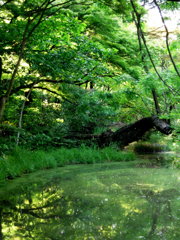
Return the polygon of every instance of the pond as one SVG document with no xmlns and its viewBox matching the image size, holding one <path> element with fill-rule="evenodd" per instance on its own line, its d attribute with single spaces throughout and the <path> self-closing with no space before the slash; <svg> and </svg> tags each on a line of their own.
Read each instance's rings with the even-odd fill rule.
<svg viewBox="0 0 180 240">
<path fill-rule="evenodd" d="M 158 168 L 132 167 L 132 163 L 107 163 L 105 164 L 83 165 L 69 166 L 56 169 L 40 171 L 11 181 L 7 184 L 1 182 L 0 189 L 0 240 L 28 240 L 32 239 L 39 240 L 111 240 L 134 240 L 138 239 L 163 240 L 180 240 L 180 171 L 174 169 Z"/>
</svg>

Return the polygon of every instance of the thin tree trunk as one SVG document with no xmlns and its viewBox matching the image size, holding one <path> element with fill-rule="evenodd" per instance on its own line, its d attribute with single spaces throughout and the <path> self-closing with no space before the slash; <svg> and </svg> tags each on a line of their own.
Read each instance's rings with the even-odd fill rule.
<svg viewBox="0 0 180 240">
<path fill-rule="evenodd" d="M 10 95 L 11 95 L 14 84 L 22 58 L 23 58 L 24 50 L 27 42 L 41 23 L 48 18 L 44 18 L 44 17 L 46 10 L 49 10 L 56 7 L 60 7 L 57 9 L 55 9 L 55 11 L 50 13 L 45 17 L 50 17 L 58 11 L 65 6 L 67 8 L 66 4 L 70 3 L 70 5 L 77 4 L 75 3 L 71 3 L 71 0 L 66 1 L 62 3 L 52 4 L 56 1 L 54 0 L 44 0 L 44 1 L 39 7 L 32 10 L 26 13 L 31 14 L 33 14 L 32 15 L 28 17 L 27 21 L 22 38 L 22 40 L 20 44 L 19 57 L 14 69 L 12 76 L 9 82 L 9 85 L 6 92 L 3 96 L 0 96 L 0 123 L 2 120 L 6 103 L 8 100 Z M 0 7 L 2 7 L 11 2 L 11 0 L 9 0 L 1 6 Z M 36 24 L 35 20 L 37 20 Z"/>
<path fill-rule="evenodd" d="M 147 65 L 144 62 L 145 54 L 143 54 L 143 48 L 141 36 L 142 35 L 141 32 L 141 25 L 140 27 L 141 21 L 141 16 L 140 14 L 136 16 L 136 19 L 133 13 L 133 18 L 136 26 L 138 39 L 140 54 L 141 52 L 141 58 L 145 72 L 148 74 L 149 70 Z M 152 88 L 152 93 L 155 106 L 157 116 L 158 115 L 159 115 L 161 111 L 160 109 L 157 93 L 155 87 L 153 90 Z"/>
<path fill-rule="evenodd" d="M 6 103 L 8 100 L 13 88 L 16 76 L 17 75 L 20 64 L 23 57 L 25 47 L 27 42 L 32 35 L 33 33 L 43 20 L 43 17 L 46 10 L 49 4 L 49 2 L 46 3 L 46 1 L 42 4 L 44 5 L 45 3 L 45 7 L 42 11 L 36 24 L 30 29 L 29 28 L 30 26 L 38 16 L 38 15 L 39 14 L 35 15 L 31 20 L 29 16 L 25 27 L 20 46 L 19 57 L 14 69 L 12 76 L 10 80 L 9 85 L 5 94 L 4 97 L 2 97 L 3 100 L 0 106 L 0 123 L 2 120 L 5 108 Z"/>
<path fill-rule="evenodd" d="M 180 72 L 179 72 L 175 62 L 171 53 L 171 51 L 169 45 L 169 32 L 167 26 L 166 27 L 165 21 L 160 8 L 156 0 L 154 0 L 154 2 L 156 6 L 158 9 L 159 13 L 161 17 L 161 19 L 163 23 L 166 33 L 166 45 L 170 59 L 175 70 L 175 71 L 180 78 Z"/>
<path fill-rule="evenodd" d="M 22 105 L 20 114 L 18 127 L 19 129 L 17 135 L 16 141 L 16 145 L 19 145 L 20 134 L 22 127 L 22 122 L 24 110 L 26 102 L 27 102 L 30 95 L 32 91 L 33 86 L 29 91 L 27 95 L 25 100 L 24 101 Z"/>
<path fill-rule="evenodd" d="M 154 102 L 157 115 L 159 115 L 161 112 L 160 108 L 157 94 L 155 89 L 152 89 L 152 93 Z"/>
<path fill-rule="evenodd" d="M 16 76 L 17 73 L 22 59 L 23 57 L 24 50 L 26 43 L 27 39 L 26 38 L 26 34 L 27 34 L 30 22 L 30 19 L 28 19 L 26 26 L 24 31 L 22 40 L 19 54 L 19 57 L 16 64 L 10 80 L 9 85 L 6 92 L 4 96 L 1 97 L 0 102 L 0 122 L 1 122 L 3 117 L 6 104 L 6 103 L 8 100 L 14 85 L 15 80 Z"/>
<path fill-rule="evenodd" d="M 7 100 L 5 96 L 4 96 L 0 98 L 0 122 L 1 122 L 3 117 L 6 103 L 6 99 Z"/>
<path fill-rule="evenodd" d="M 131 4 L 137 20 L 136 22 L 137 22 L 136 24 L 138 25 L 139 31 L 145 47 L 147 53 L 151 63 L 158 77 L 164 84 L 172 93 L 173 95 L 177 94 L 177 91 L 167 84 L 165 80 L 162 77 L 158 71 L 153 59 L 150 51 L 147 44 L 146 39 L 142 30 L 141 25 L 140 19 L 140 15 L 137 10 L 133 0 L 130 0 Z"/>
<path fill-rule="evenodd" d="M 2 75 L 2 58 L 0 56 L 0 83 L 1 85 Z"/>
<path fill-rule="evenodd" d="M 8 100 L 12 90 L 15 80 L 16 75 L 18 71 L 18 69 L 20 65 L 20 63 L 22 59 L 22 55 L 20 55 L 18 60 L 17 62 L 11 78 L 8 89 L 7 89 L 6 93 L 2 98 L 1 96 L 0 103 L 0 122 L 1 122 L 3 117 L 6 104 L 6 103 Z"/>
</svg>

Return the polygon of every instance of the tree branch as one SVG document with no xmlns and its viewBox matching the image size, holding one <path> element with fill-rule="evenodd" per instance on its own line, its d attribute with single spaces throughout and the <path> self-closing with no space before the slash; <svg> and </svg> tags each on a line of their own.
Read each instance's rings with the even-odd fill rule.
<svg viewBox="0 0 180 240">
<path fill-rule="evenodd" d="M 11 93 L 15 80 L 16 75 L 18 71 L 18 69 L 19 67 L 23 56 L 24 50 L 26 43 L 26 34 L 27 34 L 30 23 L 30 19 L 28 18 L 25 28 L 22 39 L 20 46 L 19 58 L 18 59 L 13 72 L 12 75 L 11 79 L 10 79 L 8 88 L 5 94 L 6 99 L 8 99 Z"/>
<path fill-rule="evenodd" d="M 0 8 L 4 7 L 5 5 L 13 1 L 14 0 L 7 0 L 5 3 L 0 6 Z"/>
<path fill-rule="evenodd" d="M 59 83 L 74 84 L 74 82 L 63 80 L 59 80 L 43 79 L 39 79 L 41 80 L 37 80 L 34 82 L 29 84 L 23 85 L 20 86 L 13 89 L 11 93 L 11 95 L 18 92 L 19 91 L 23 89 L 27 89 L 31 88 L 31 87 L 36 85 L 40 83 L 51 83 L 55 84 Z"/>
<path fill-rule="evenodd" d="M 167 26 L 166 26 L 164 18 L 161 11 L 160 7 L 157 2 L 158 1 L 154 0 L 154 2 L 158 9 L 159 13 L 161 17 L 161 19 L 163 23 L 166 33 L 166 44 L 169 56 L 175 70 L 178 76 L 180 77 L 180 72 L 179 72 L 175 62 L 174 61 L 173 57 L 171 53 L 171 51 L 169 45 L 169 32 Z"/>
<path fill-rule="evenodd" d="M 35 86 L 34 89 L 38 89 L 45 90 L 49 92 L 59 96 L 64 100 L 72 104 L 74 104 L 74 103 L 61 94 L 56 92 L 56 91 L 46 88 L 48 87 Z"/>
<path fill-rule="evenodd" d="M 162 78 L 157 69 L 153 59 L 150 52 L 148 47 L 147 44 L 144 34 L 141 27 L 141 23 L 140 21 L 139 14 L 133 1 L 134 0 L 130 0 L 134 13 L 135 13 L 138 25 L 141 36 L 142 39 L 147 53 L 151 63 L 158 77 L 164 84 L 172 93 L 173 95 L 178 94 L 175 90 L 176 89 L 174 89 L 166 83 L 166 81 Z"/>
<path fill-rule="evenodd" d="M 25 105 L 27 101 L 28 100 L 33 88 L 33 86 L 32 86 L 29 91 L 27 95 L 25 100 L 24 100 L 21 108 L 19 120 L 18 127 L 18 131 L 16 141 L 16 145 L 19 145 L 20 135 L 20 129 L 22 129 L 22 122 L 25 106 Z"/>
</svg>

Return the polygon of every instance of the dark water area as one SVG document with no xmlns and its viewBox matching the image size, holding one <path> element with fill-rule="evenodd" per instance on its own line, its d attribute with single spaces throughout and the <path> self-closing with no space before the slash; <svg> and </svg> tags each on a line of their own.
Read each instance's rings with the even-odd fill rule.
<svg viewBox="0 0 180 240">
<path fill-rule="evenodd" d="M 111 240 L 134 240 L 138 239 L 161 240 L 180 240 L 180 171 L 176 169 L 158 168 L 132 167 L 131 163 L 109 163 L 107 164 L 81 165 L 71 166 L 56 169 L 40 171 L 5 183 L 0 183 L 0 240 L 28 240 L 32 239 L 39 240 Z"/>
</svg>

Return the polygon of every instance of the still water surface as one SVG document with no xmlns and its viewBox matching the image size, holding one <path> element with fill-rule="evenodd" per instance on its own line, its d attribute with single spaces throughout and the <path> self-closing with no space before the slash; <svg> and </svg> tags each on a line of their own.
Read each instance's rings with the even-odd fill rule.
<svg viewBox="0 0 180 240">
<path fill-rule="evenodd" d="M 69 166 L 57 169 L 40 171 L 36 173 L 28 175 L 12 181 L 4 186 L 1 182 L 0 189 L 0 240 L 76 240 L 134 240 L 138 239 L 161 240 L 180 240 L 180 171 L 176 170 L 159 168 L 132 168 L 126 163 L 111 163 L 104 164 Z"/>
</svg>

